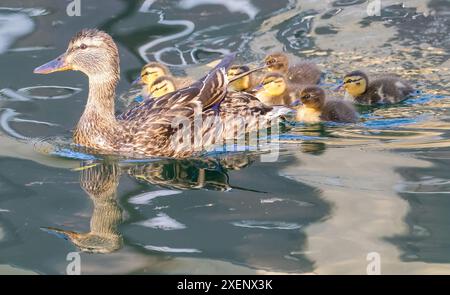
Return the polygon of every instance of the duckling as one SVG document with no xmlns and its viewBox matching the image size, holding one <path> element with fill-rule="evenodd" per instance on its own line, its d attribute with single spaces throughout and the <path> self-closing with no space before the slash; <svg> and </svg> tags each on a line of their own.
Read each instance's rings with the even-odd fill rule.
<svg viewBox="0 0 450 295">
<path fill-rule="evenodd" d="M 267 105 L 290 105 L 292 101 L 291 94 L 293 86 L 288 84 L 286 79 L 283 74 L 277 73 L 268 73 L 262 80 L 261 84 L 254 89 L 255 93 L 254 94 L 261 102 Z"/>
<path fill-rule="evenodd" d="M 321 79 L 322 73 L 318 66 L 311 62 L 303 61 L 290 65 L 289 60 L 286 54 L 279 52 L 268 55 L 265 59 L 265 62 L 267 66 L 267 70 L 270 72 L 280 73 L 286 76 L 289 82 L 297 84 L 308 85 L 315 85 L 319 83 Z"/>
<path fill-rule="evenodd" d="M 153 84 L 157 78 L 161 77 L 162 76 L 167 76 L 171 75 L 171 74 L 168 68 L 162 64 L 157 62 L 148 62 L 141 70 L 140 75 L 136 81 L 135 79 L 135 82 L 149 86 Z"/>
<path fill-rule="evenodd" d="M 163 96 L 169 93 L 176 91 L 177 87 L 176 89 L 175 83 L 176 83 L 172 77 L 168 76 L 161 76 L 155 80 L 151 86 L 149 86 L 148 92 L 152 98 L 158 98 Z"/>
<path fill-rule="evenodd" d="M 250 90 L 254 87 L 254 81 L 253 76 L 251 73 L 247 75 L 230 83 L 229 89 L 233 90 L 234 91 L 246 91 L 246 92 Z M 239 75 L 250 71 L 249 67 L 245 65 L 234 65 L 232 66 L 231 66 L 227 73 L 228 79 L 231 80 Z"/>
<path fill-rule="evenodd" d="M 331 99 L 327 99 L 324 90 L 317 86 L 308 86 L 300 91 L 299 96 L 302 104 L 297 111 L 296 120 L 306 122 L 313 123 L 321 121 L 329 121 L 338 122 L 355 123 L 358 119 L 358 114 L 352 104 L 343 100 Z"/>
<path fill-rule="evenodd" d="M 364 104 L 368 105 L 375 104 L 388 104 L 397 103 L 407 98 L 407 96 L 414 91 L 413 87 L 406 81 L 398 77 L 391 75 L 373 80 L 369 84 L 369 78 L 363 71 L 353 71 L 345 76 L 342 86 L 343 86 L 347 94 L 358 104 Z"/>
<path fill-rule="evenodd" d="M 209 148 L 218 142 L 227 128 L 227 121 L 224 117 L 220 104 L 229 95 L 227 88 L 229 83 L 225 73 L 235 58 L 234 54 L 228 55 L 213 69 L 204 77 L 190 86 L 167 94 L 156 100 L 146 100 L 122 114 L 116 118 L 114 110 L 115 90 L 119 80 L 119 55 L 117 47 L 110 35 L 102 31 L 90 29 L 77 33 L 71 40 L 65 53 L 53 60 L 35 69 L 34 73 L 47 74 L 59 71 L 74 70 L 81 71 L 89 77 L 89 94 L 84 111 L 75 129 L 73 136 L 74 143 L 106 153 L 115 153 L 132 156 L 168 157 L 181 158 L 190 157 Z M 191 140 L 182 138 L 185 133 L 185 126 L 180 123 L 180 119 L 187 119 L 182 121 L 192 125 L 197 113 L 203 116 L 214 115 L 217 119 L 210 125 L 202 125 L 191 135 Z M 247 108 L 248 119 L 252 116 L 261 116 L 265 120 L 271 120 L 284 114 L 278 109 L 262 105 L 257 107 Z M 249 124 L 247 129 L 252 130 L 258 128 L 257 124 Z M 234 104 L 230 102 L 227 112 L 233 112 Z M 240 101 L 238 95 L 232 101 Z M 195 141 L 193 137 L 201 139 Z"/>
<path fill-rule="evenodd" d="M 190 85 L 195 81 L 188 77 L 173 77 L 171 73 L 167 67 L 159 63 L 155 62 L 150 62 L 143 67 L 141 71 L 140 76 L 132 84 L 138 83 L 144 85 L 143 92 L 144 97 L 148 97 L 152 94 L 150 90 L 152 86 L 157 79 L 161 77 L 170 77 L 176 89 L 184 88 Z"/>
</svg>

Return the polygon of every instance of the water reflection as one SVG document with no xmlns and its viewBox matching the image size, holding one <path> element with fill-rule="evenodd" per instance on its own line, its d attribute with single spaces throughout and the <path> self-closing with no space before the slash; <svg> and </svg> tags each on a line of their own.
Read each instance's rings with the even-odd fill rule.
<svg viewBox="0 0 450 295">
<path fill-rule="evenodd" d="M 131 246 L 137 249 L 144 249 L 150 253 L 163 253 L 167 255 L 199 255 L 212 259 L 225 259 L 254 268 L 272 271 L 307 272 L 312 271 L 312 262 L 306 256 L 305 248 L 306 240 L 303 231 L 307 225 L 326 216 L 328 209 L 327 204 L 320 200 L 320 194 L 314 192 L 308 187 L 289 180 L 279 179 L 286 184 L 282 195 L 270 185 L 260 185 L 249 177 L 255 173 L 244 173 L 256 160 L 256 156 L 249 154 L 239 154 L 220 158 L 197 159 L 176 161 L 163 160 L 150 163 L 135 163 L 111 161 L 86 161 L 79 169 L 81 187 L 89 196 L 93 206 L 89 229 L 83 232 L 65 229 L 59 226 L 41 228 L 47 232 L 69 241 L 80 251 L 88 253 L 119 253 L 124 246 Z M 144 192 L 128 194 L 124 201 L 118 192 L 120 174 L 132 176 L 144 188 Z M 206 192 L 222 191 L 224 195 L 206 194 L 207 198 L 187 192 L 200 188 Z M 230 173 L 239 173 L 244 180 L 247 189 L 234 177 L 236 184 L 230 183 Z M 288 235 L 292 241 L 285 241 L 282 247 L 274 247 L 278 238 L 284 239 Z M 258 180 L 271 179 L 276 176 L 262 173 Z M 175 198 L 166 198 L 172 195 L 180 195 Z M 272 215 L 267 215 L 267 210 L 273 211 Z M 164 189 L 154 191 L 154 187 Z M 299 196 L 299 190 L 305 193 Z"/>
<path fill-rule="evenodd" d="M 121 173 L 125 172 L 140 182 L 144 182 L 173 190 L 178 189 L 184 190 L 199 189 L 226 191 L 230 189 L 229 178 L 226 171 L 233 169 L 240 169 L 250 165 L 250 157 L 246 155 L 228 156 L 221 159 L 166 160 L 143 164 L 136 164 L 131 167 L 121 166 L 118 161 L 84 162 L 80 168 L 80 186 L 89 196 L 93 204 L 94 209 L 90 221 L 90 231 L 81 233 L 52 227 L 45 227 L 44 230 L 70 241 L 81 251 L 92 253 L 108 253 L 116 251 L 122 247 L 123 239 L 118 227 L 122 221 L 122 211 L 117 202 L 117 190 Z M 164 194 L 145 194 L 134 197 L 131 203 L 144 205 L 154 198 Z M 167 221 L 163 214 L 159 216 L 158 222 Z M 149 223 L 142 222 L 142 224 L 148 227 Z M 153 223 L 157 222 L 154 218 Z"/>
<path fill-rule="evenodd" d="M 116 251 L 122 247 L 123 241 L 122 236 L 118 230 L 118 226 L 122 220 L 122 209 L 117 205 L 116 194 L 117 187 L 119 183 L 120 169 L 117 163 L 88 163 L 81 167 L 80 182 L 81 187 L 89 196 L 93 204 L 94 209 L 90 221 L 90 231 L 82 233 L 49 227 L 43 229 L 61 236 L 66 239 L 70 240 L 80 251 L 91 253 L 108 253 Z"/>
</svg>

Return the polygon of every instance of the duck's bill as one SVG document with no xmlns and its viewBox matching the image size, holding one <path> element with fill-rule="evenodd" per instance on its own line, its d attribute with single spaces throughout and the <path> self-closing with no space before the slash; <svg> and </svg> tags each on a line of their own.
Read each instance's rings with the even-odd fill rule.
<svg viewBox="0 0 450 295">
<path fill-rule="evenodd" d="M 142 78 L 140 74 L 131 84 L 131 85 L 135 85 L 143 83 L 142 82 Z"/>
<path fill-rule="evenodd" d="M 256 86 L 250 91 L 254 92 L 257 92 L 262 89 L 264 85 L 262 84 L 260 84 Z"/>
<path fill-rule="evenodd" d="M 248 75 L 254 72 L 262 70 L 266 68 L 266 66 L 259 66 L 261 67 L 257 67 L 246 72 L 242 73 L 238 75 L 233 76 L 232 79 L 230 76 L 228 82 L 230 83 L 242 78 L 243 77 Z"/>
<path fill-rule="evenodd" d="M 290 107 L 295 107 L 303 105 L 302 101 L 300 100 L 302 99 L 298 99 L 296 100 L 290 104 Z"/>
<path fill-rule="evenodd" d="M 62 71 L 72 70 L 72 67 L 66 64 L 65 59 L 65 54 L 64 54 L 60 56 L 36 68 L 35 68 L 33 72 L 39 74 L 47 74 L 55 72 Z"/>
<path fill-rule="evenodd" d="M 66 239 L 64 240 L 69 240 L 71 232 L 59 229 L 52 227 L 41 227 L 40 229 L 43 231 L 58 237 L 59 238 Z"/>
<path fill-rule="evenodd" d="M 343 82 L 339 84 L 332 90 L 336 91 L 339 91 L 343 88 L 344 84 Z"/>
</svg>

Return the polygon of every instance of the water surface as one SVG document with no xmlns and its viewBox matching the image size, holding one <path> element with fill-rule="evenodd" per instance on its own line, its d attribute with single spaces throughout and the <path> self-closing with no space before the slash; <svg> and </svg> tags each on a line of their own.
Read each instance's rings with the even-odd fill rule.
<svg viewBox="0 0 450 295">
<path fill-rule="evenodd" d="M 278 1 L 260 0 L 207 1 L 181 0 L 82 2 L 81 16 L 67 17 L 65 3 L 45 0 L 27 1 L 5 0 L 0 10 L 0 273 L 65 274 L 69 252 L 81 252 L 81 273 L 221 274 L 288 273 L 345 274 L 366 274 L 367 253 L 378 252 L 381 258 L 381 272 L 387 274 L 411 274 L 450 273 L 450 200 L 449 168 L 450 154 L 450 72 L 450 2 L 445 0 L 409 1 L 404 2 L 383 0 L 381 15 L 368 16 L 366 1 Z M 415 96 L 399 105 L 361 109 L 361 122 L 357 124 L 294 124 L 288 132 L 280 136 L 280 154 L 276 162 L 264 162 L 258 153 L 232 153 L 187 160 L 150 159 L 136 161 L 115 157 L 85 153 L 68 144 L 72 130 L 82 112 L 87 96 L 87 79 L 78 72 L 34 76 L 32 69 L 61 53 L 74 33 L 85 27 L 98 27 L 110 33 L 118 43 L 121 57 L 121 80 L 117 94 L 125 93 L 145 60 L 157 60 L 170 66 L 174 74 L 199 76 L 208 69 L 206 64 L 229 52 L 238 51 L 241 62 L 258 62 L 267 52 L 278 50 L 318 63 L 326 72 L 324 87 L 332 89 L 347 71 L 361 68 L 374 75 L 391 71 L 411 81 L 419 91 Z"/>
</svg>

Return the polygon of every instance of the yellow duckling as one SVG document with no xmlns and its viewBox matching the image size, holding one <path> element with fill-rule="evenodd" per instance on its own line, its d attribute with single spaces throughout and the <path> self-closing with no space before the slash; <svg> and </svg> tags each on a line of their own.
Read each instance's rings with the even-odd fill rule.
<svg viewBox="0 0 450 295">
<path fill-rule="evenodd" d="M 347 94 L 353 99 L 355 103 L 368 105 L 375 104 L 388 104 L 397 103 L 407 98 L 407 96 L 414 91 L 413 87 L 406 81 L 398 77 L 391 75 L 373 80 L 369 84 L 369 78 L 363 71 L 353 71 L 345 76 L 342 86 L 343 86 Z"/>
<path fill-rule="evenodd" d="M 289 85 L 285 78 L 283 74 L 277 73 L 268 73 L 262 80 L 259 86 L 254 89 L 255 93 L 254 94 L 261 102 L 267 105 L 290 105 L 292 102 L 291 94 L 293 90 L 293 85 Z"/>
<path fill-rule="evenodd" d="M 133 84 L 135 83 L 144 84 L 143 92 L 143 96 L 147 97 L 151 96 L 151 90 L 152 86 L 157 79 L 163 77 L 169 77 L 173 80 L 173 85 L 175 85 L 175 90 L 183 88 L 189 86 L 195 81 L 187 77 L 183 78 L 179 77 L 173 77 L 171 73 L 167 67 L 159 63 L 155 62 L 150 62 L 143 67 L 141 71 L 140 75 L 137 80 L 134 81 Z"/>
<path fill-rule="evenodd" d="M 171 75 L 169 69 L 165 66 L 157 62 L 148 62 L 141 70 L 141 72 L 139 77 L 137 81 L 135 81 L 146 85 L 152 85 L 158 77 L 165 76 Z"/>
<path fill-rule="evenodd" d="M 358 118 L 358 114 L 351 103 L 343 100 L 333 99 L 327 99 L 324 90 L 317 86 L 307 86 L 299 92 L 299 97 L 302 104 L 300 106 L 297 110 L 296 119 L 298 121 L 313 123 L 323 121 L 327 121 L 351 123 L 357 122 Z"/>
<path fill-rule="evenodd" d="M 298 62 L 294 64 L 290 65 L 289 59 L 287 55 L 283 53 L 274 53 L 269 55 L 265 58 L 265 62 L 267 66 L 268 71 L 278 73 L 285 75 L 289 82 L 296 84 L 307 85 L 314 85 L 319 83 L 321 79 L 322 73 L 318 66 L 311 62 L 304 61 Z"/>
<path fill-rule="evenodd" d="M 148 90 L 148 94 L 152 97 L 157 98 L 161 97 L 169 93 L 176 91 L 177 89 L 175 85 L 176 83 L 174 79 L 172 77 L 168 76 L 162 76 L 158 78 L 149 86 Z"/>
<path fill-rule="evenodd" d="M 247 91 L 251 90 L 254 86 L 254 81 L 253 76 L 251 73 L 230 83 L 229 89 L 235 91 Z M 230 68 L 227 73 L 228 79 L 231 80 L 238 76 L 250 71 L 249 67 L 245 65 L 235 65 L 231 67 Z"/>
<path fill-rule="evenodd" d="M 104 32 L 96 30 L 82 30 L 71 39 L 66 52 L 55 59 L 35 69 L 35 73 L 44 74 L 69 70 L 79 70 L 89 77 L 89 94 L 84 111 L 75 129 L 73 136 L 74 143 L 89 148 L 99 150 L 103 153 L 117 153 L 129 156 L 172 157 L 180 158 L 193 156 L 221 142 L 226 130 L 230 128 L 227 124 L 235 124 L 226 119 L 226 113 L 246 113 L 246 131 L 250 132 L 259 128 L 259 120 L 249 121 L 255 117 L 261 116 L 261 120 L 272 120 L 284 114 L 285 109 L 247 103 L 258 99 L 241 92 L 228 93 L 228 80 L 225 74 L 234 59 L 234 55 L 228 55 L 204 77 L 190 86 L 167 94 L 156 100 L 146 100 L 117 117 L 115 115 L 115 92 L 120 76 L 118 49 L 111 36 Z M 190 138 L 183 137 L 197 113 L 212 117 L 211 124 L 202 124 Z M 228 99 L 230 103 L 222 110 L 221 104 Z M 185 119 L 186 126 L 180 123 L 179 119 Z"/>
</svg>

